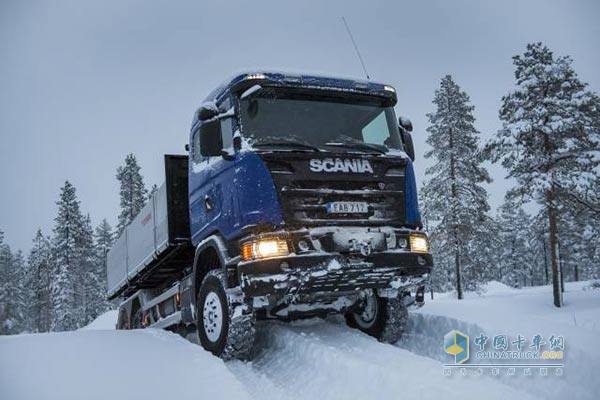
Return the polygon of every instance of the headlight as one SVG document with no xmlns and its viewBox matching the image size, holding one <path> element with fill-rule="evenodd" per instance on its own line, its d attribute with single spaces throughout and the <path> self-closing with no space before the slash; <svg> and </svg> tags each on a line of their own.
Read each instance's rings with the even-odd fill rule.
<svg viewBox="0 0 600 400">
<path fill-rule="evenodd" d="M 429 246 L 427 237 L 423 235 L 417 234 L 412 234 L 409 236 L 410 244 L 410 250 L 414 252 L 425 253 L 429 252 Z"/>
<path fill-rule="evenodd" d="M 243 261 L 249 261 L 249 260 L 283 256 L 289 254 L 289 249 L 286 241 L 278 238 L 269 238 L 267 239 L 260 239 L 242 244 L 241 251 L 241 257 Z"/>
</svg>

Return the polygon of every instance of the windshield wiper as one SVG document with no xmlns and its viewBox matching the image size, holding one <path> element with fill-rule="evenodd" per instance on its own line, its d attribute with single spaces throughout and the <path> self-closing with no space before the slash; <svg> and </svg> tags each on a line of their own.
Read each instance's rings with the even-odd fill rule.
<svg viewBox="0 0 600 400">
<path fill-rule="evenodd" d="M 299 140 L 287 137 L 280 137 L 282 138 L 271 139 L 267 139 L 258 141 L 253 144 L 255 146 L 281 146 L 294 147 L 311 150 L 317 152 L 321 152 L 322 150 L 315 146 L 309 143 Z"/>
<path fill-rule="evenodd" d="M 366 150 L 372 150 L 382 154 L 387 154 L 388 150 L 386 146 L 382 145 L 367 143 L 361 141 L 348 136 L 342 135 L 335 139 L 340 141 L 324 143 L 329 146 L 335 146 L 339 147 L 359 149 Z"/>
</svg>

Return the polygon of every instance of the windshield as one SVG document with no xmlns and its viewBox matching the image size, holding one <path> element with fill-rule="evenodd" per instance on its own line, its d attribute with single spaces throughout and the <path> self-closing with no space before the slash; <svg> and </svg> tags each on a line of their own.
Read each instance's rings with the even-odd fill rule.
<svg viewBox="0 0 600 400">
<path fill-rule="evenodd" d="M 243 135 L 252 140 L 254 145 L 274 145 L 316 150 L 322 149 L 331 150 L 337 148 L 347 151 L 350 149 L 373 152 L 386 152 L 388 148 L 401 149 L 401 142 L 393 108 L 382 106 L 372 99 L 358 102 L 354 99 L 291 96 L 280 93 L 276 95 L 272 89 L 260 91 L 256 96 L 240 99 L 240 115 Z"/>
</svg>

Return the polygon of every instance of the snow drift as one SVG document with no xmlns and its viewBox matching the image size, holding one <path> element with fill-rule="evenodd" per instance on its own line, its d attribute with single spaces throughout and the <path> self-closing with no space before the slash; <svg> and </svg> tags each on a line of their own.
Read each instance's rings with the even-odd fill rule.
<svg viewBox="0 0 600 400">
<path fill-rule="evenodd" d="M 0 398 L 8 400 L 55 400 L 163 399 L 223 399 L 240 400 L 249 398 L 244 388 L 222 361 L 199 347 L 172 333 L 156 330 L 124 331 L 81 330 L 76 332 L 22 335 L 0 338 Z"/>
</svg>

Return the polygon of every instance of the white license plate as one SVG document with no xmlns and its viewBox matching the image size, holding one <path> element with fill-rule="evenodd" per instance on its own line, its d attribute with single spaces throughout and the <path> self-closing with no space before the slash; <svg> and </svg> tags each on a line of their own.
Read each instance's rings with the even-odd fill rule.
<svg viewBox="0 0 600 400">
<path fill-rule="evenodd" d="M 364 202 L 340 201 L 336 202 L 331 202 L 326 204 L 327 213 L 334 214 L 341 214 L 368 213 L 368 203 Z"/>
</svg>

